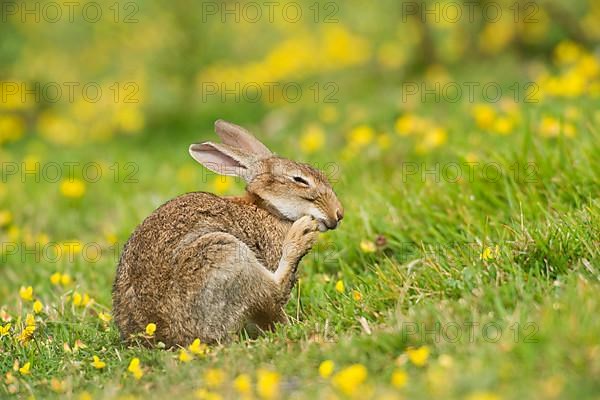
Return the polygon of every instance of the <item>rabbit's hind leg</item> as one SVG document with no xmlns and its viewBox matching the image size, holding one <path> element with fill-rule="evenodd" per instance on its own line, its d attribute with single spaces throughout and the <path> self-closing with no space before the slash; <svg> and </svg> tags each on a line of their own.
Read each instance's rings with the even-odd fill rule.
<svg viewBox="0 0 600 400">
<path fill-rule="evenodd" d="M 274 274 L 265 268 L 257 259 L 254 253 L 246 244 L 229 234 L 221 232 L 217 232 L 204 235 L 196 239 L 179 252 L 175 268 L 181 270 L 176 272 L 183 280 L 174 291 L 182 301 L 184 312 L 178 317 L 173 319 L 181 322 L 183 326 L 173 327 L 179 331 L 171 333 L 182 335 L 179 341 L 185 343 L 197 338 L 209 343 L 226 342 L 231 338 L 231 334 L 239 332 L 253 316 L 259 314 L 264 316 L 266 320 L 281 320 L 281 286 L 275 279 Z"/>
</svg>

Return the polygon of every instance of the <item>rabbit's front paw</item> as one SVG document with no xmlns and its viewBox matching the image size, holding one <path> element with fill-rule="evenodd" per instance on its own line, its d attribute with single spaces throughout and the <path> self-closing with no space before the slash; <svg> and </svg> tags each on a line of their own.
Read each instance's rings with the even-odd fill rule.
<svg viewBox="0 0 600 400">
<path fill-rule="evenodd" d="M 291 262 L 297 262 L 312 248 L 318 236 L 318 222 L 312 217 L 308 216 L 304 216 L 295 221 L 287 234 L 283 244 L 283 256 Z"/>
</svg>

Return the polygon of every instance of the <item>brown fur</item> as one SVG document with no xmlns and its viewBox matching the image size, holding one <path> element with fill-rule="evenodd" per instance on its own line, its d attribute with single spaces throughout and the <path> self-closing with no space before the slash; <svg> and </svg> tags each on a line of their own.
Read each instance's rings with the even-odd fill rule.
<svg viewBox="0 0 600 400">
<path fill-rule="evenodd" d="M 297 265 L 316 240 L 317 230 L 334 229 L 343 215 L 342 208 L 325 177 L 311 167 L 271 155 L 266 148 L 246 131 L 232 124 L 217 121 L 217 131 L 225 143 L 192 145 L 192 155 L 210 169 L 227 168 L 248 181 L 247 196 L 240 198 L 222 198 L 212 194 L 200 192 L 182 195 L 159 207 L 136 229 L 126 244 L 117 269 L 113 290 L 114 318 L 123 338 L 142 331 L 151 322 L 157 325 L 155 338 L 169 345 L 185 345 L 197 338 L 206 343 L 225 342 L 248 322 L 253 322 L 263 329 L 270 329 L 275 322 L 285 323 L 287 319 L 283 310 L 295 282 Z M 311 183 L 307 186 L 294 181 L 293 177 L 299 174 Z M 229 142 L 244 148 L 232 147 Z"/>
</svg>

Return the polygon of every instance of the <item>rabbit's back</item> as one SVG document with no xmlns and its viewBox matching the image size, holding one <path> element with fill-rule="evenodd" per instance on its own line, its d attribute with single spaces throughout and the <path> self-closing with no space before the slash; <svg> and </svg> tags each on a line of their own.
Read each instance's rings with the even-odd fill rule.
<svg viewBox="0 0 600 400">
<path fill-rule="evenodd" d="M 177 310 L 185 308 L 186 304 L 178 304 L 177 293 L 187 290 L 185 286 L 192 275 L 196 281 L 203 271 L 188 271 L 188 265 L 201 270 L 202 264 L 181 262 L 180 255 L 185 254 L 186 247 L 203 236 L 217 232 L 227 233 L 244 243 L 262 264 L 271 271 L 275 271 L 282 252 L 282 243 L 289 225 L 268 212 L 242 199 L 236 198 L 222 198 L 209 193 L 195 192 L 180 196 L 162 205 L 140 224 L 125 245 L 117 270 L 117 274 L 113 289 L 113 304 L 115 321 L 124 335 L 143 331 L 146 324 L 152 322 L 164 326 L 170 324 L 169 318 Z"/>
</svg>

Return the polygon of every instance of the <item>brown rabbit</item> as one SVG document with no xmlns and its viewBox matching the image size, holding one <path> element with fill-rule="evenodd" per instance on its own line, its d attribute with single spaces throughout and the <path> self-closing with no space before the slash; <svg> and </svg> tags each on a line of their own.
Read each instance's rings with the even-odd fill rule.
<svg viewBox="0 0 600 400">
<path fill-rule="evenodd" d="M 117 270 L 113 290 L 114 318 L 123 338 L 143 331 L 148 323 L 156 323 L 155 339 L 169 345 L 187 345 L 197 338 L 206 343 L 224 343 L 249 322 L 265 330 L 272 328 L 275 322 L 284 323 L 288 320 L 283 309 L 295 283 L 298 263 L 315 242 L 318 232 L 336 228 L 343 215 L 343 209 L 326 177 L 312 167 L 276 156 L 246 130 L 233 124 L 218 119 L 215 129 L 223 144 L 208 142 L 191 145 L 189 150 L 192 157 L 214 173 L 242 177 L 247 184 L 245 197 L 224 197 L 202 192 L 189 193 L 175 198 L 158 208 L 137 227 L 125 246 Z"/>
</svg>

